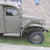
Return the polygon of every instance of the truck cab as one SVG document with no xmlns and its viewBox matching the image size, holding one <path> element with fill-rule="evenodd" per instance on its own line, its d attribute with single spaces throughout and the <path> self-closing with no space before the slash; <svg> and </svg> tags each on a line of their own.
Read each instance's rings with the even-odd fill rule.
<svg viewBox="0 0 50 50">
<path fill-rule="evenodd" d="M 18 36 L 20 35 L 21 29 L 21 14 L 20 14 L 18 9 L 19 9 L 16 5 L 16 8 L 12 3 L 12 5 L 9 3 L 0 3 L 0 33 L 11 33 L 9 34 L 13 33 L 12 36 L 15 35 L 15 37 L 17 32 Z"/>
</svg>

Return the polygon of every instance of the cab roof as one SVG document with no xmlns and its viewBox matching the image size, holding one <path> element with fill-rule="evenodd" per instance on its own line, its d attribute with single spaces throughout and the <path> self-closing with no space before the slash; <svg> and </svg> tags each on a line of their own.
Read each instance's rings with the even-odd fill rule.
<svg viewBox="0 0 50 50">
<path fill-rule="evenodd" d="M 16 4 L 18 3 L 10 2 L 0 2 L 0 5 L 7 6 L 12 6 L 17 8 L 21 8 Z"/>
</svg>

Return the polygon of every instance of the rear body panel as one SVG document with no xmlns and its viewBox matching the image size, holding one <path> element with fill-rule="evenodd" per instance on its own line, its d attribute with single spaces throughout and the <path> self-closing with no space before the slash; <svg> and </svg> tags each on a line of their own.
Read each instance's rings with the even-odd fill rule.
<svg viewBox="0 0 50 50">
<path fill-rule="evenodd" d="M 5 33 L 4 28 L 4 22 L 3 11 L 3 6 L 0 6 L 0 33 Z"/>
</svg>

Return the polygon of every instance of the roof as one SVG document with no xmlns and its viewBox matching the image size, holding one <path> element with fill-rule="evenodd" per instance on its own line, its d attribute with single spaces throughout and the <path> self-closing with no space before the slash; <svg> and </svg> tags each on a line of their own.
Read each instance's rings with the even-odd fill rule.
<svg viewBox="0 0 50 50">
<path fill-rule="evenodd" d="M 7 6 L 12 6 L 18 8 L 20 7 L 16 4 L 18 3 L 10 2 L 0 2 L 0 5 Z"/>
</svg>

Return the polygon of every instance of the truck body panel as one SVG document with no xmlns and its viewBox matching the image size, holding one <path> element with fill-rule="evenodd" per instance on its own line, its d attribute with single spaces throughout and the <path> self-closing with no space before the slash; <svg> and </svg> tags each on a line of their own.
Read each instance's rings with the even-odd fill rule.
<svg viewBox="0 0 50 50">
<path fill-rule="evenodd" d="M 5 33 L 4 26 L 4 18 L 3 15 L 4 17 L 3 12 L 3 6 L 0 6 L 0 33 Z"/>
</svg>

